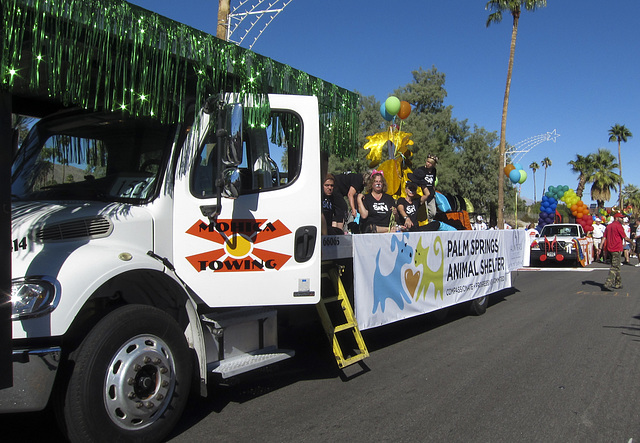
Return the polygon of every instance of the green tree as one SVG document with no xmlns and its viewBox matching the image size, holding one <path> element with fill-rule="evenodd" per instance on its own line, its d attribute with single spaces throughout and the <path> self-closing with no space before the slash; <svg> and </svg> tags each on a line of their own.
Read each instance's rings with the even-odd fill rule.
<svg viewBox="0 0 640 443">
<path fill-rule="evenodd" d="M 628 138 L 632 138 L 632 133 L 623 125 L 616 124 L 610 128 L 608 132 L 609 134 L 609 142 L 613 142 L 617 141 L 618 147 L 618 154 L 619 174 L 620 178 L 619 185 L 619 207 L 622 208 L 623 206 L 622 189 L 622 172 L 621 149 L 621 142 L 627 142 Z"/>
<path fill-rule="evenodd" d="M 623 200 L 625 207 L 629 205 L 632 206 L 634 216 L 638 216 L 638 211 L 640 208 L 640 188 L 632 184 L 625 186 L 622 191 Z"/>
<path fill-rule="evenodd" d="M 620 182 L 620 176 L 612 171 L 619 167 L 610 151 L 601 147 L 596 153 L 590 154 L 593 162 L 593 173 L 589 181 L 592 183 L 591 190 L 591 199 L 597 202 L 599 208 L 603 208 L 606 201 L 610 200 L 611 196 L 611 191 L 616 189 L 616 185 Z"/>
<path fill-rule="evenodd" d="M 544 167 L 544 175 L 543 186 L 542 195 L 544 195 L 546 188 L 546 184 L 547 168 L 551 166 L 552 166 L 552 161 L 547 157 L 546 157 L 541 161 L 541 166 Z"/>
<path fill-rule="evenodd" d="M 374 96 L 363 96 L 360 93 L 360 105 L 359 122 L 360 126 L 359 145 L 364 146 L 366 142 L 366 137 L 374 134 L 383 130 L 386 123 L 380 114 L 380 102 L 377 101 Z M 351 171 L 361 173 L 365 172 L 369 167 L 365 151 L 361 150 L 353 157 L 342 158 L 335 156 L 329 156 L 329 172 L 336 173 Z"/>
<path fill-rule="evenodd" d="M 468 132 L 464 125 L 460 125 L 452 116 L 452 106 L 444 106 L 444 100 L 447 95 L 445 87 L 445 74 L 433 67 L 429 70 L 419 69 L 412 72 L 413 81 L 402 87 L 395 90 L 394 95 L 412 105 L 412 112 L 403 123 L 403 130 L 413 134 L 412 139 L 415 143 L 411 150 L 414 152 L 413 165 L 418 166 L 424 165 L 427 155 L 432 154 L 439 156 L 439 174 L 444 165 L 450 164 L 455 149 Z M 440 180 L 448 182 L 450 178 L 446 177 L 448 168 L 444 168 Z"/>
<path fill-rule="evenodd" d="M 445 191 L 468 198 L 472 203 L 476 212 L 484 213 L 497 201 L 495 188 L 496 170 L 495 166 L 498 162 L 498 151 L 492 148 L 497 143 L 497 133 L 489 132 L 482 128 L 475 127 L 474 132 L 469 134 L 461 144 L 455 157 L 455 161 L 450 168 L 456 175 L 455 179 L 451 181 L 451 185 L 444 188 Z"/>
<path fill-rule="evenodd" d="M 504 193 L 504 172 L 503 167 L 505 163 L 506 135 L 506 130 L 507 114 L 514 58 L 519 19 L 522 9 L 533 11 L 537 8 L 546 6 L 546 0 L 489 0 L 484 9 L 491 11 L 486 22 L 487 27 L 494 23 L 500 23 L 503 17 L 503 12 L 509 12 L 513 17 L 511 42 L 506 84 L 503 103 L 499 149 L 499 165 L 498 169 L 499 173 L 498 200 L 498 226 L 503 227 Z"/>
<path fill-rule="evenodd" d="M 412 113 L 403 121 L 395 121 L 401 130 L 412 134 L 411 140 L 415 143 L 409 147 L 413 154 L 412 159 L 405 164 L 412 169 L 423 165 L 428 154 L 435 154 L 440 158 L 437 166 L 438 180 L 438 190 L 444 193 L 449 193 L 468 198 L 478 212 L 488 212 L 490 207 L 495 207 L 497 200 L 497 191 L 491 183 L 495 183 L 497 177 L 498 153 L 495 147 L 497 143 L 497 134 L 478 127 L 470 128 L 466 121 L 459 121 L 452 117 L 452 106 L 444 106 L 447 93 L 444 87 L 445 75 L 433 67 L 429 70 L 419 69 L 412 72 L 413 79 L 410 83 L 395 90 L 392 94 L 412 105 Z M 361 133 L 361 144 L 364 145 L 367 136 L 386 130 L 392 122 L 387 122 L 379 115 L 380 103 L 372 97 L 361 97 L 360 129 Z M 329 157 L 329 171 L 335 173 L 348 171 L 363 172 L 368 168 L 367 153 L 363 148 L 355 159 L 340 159 L 335 156 Z M 506 192 L 515 192 L 509 184 Z M 383 153 L 383 161 L 388 157 Z"/>
<path fill-rule="evenodd" d="M 533 173 L 534 191 L 534 205 L 537 201 L 536 194 L 536 177 L 535 175 L 537 170 L 540 169 L 540 165 L 536 162 L 532 162 L 529 166 L 530 170 L 531 168 Z"/>
<path fill-rule="evenodd" d="M 576 189 L 576 195 L 582 199 L 583 194 L 585 186 L 593 172 L 593 164 L 592 157 L 588 155 L 587 156 L 583 156 L 579 154 L 576 154 L 576 159 L 568 162 L 568 163 L 572 168 L 572 172 L 579 174 L 578 179 L 578 185 Z"/>
<path fill-rule="evenodd" d="M 432 154 L 438 156 L 439 160 L 437 167 L 438 175 L 438 189 L 443 192 L 454 192 L 455 184 L 460 178 L 456 170 L 457 158 L 463 142 L 472 133 L 465 121 L 458 121 L 452 117 L 453 107 L 444 105 L 444 100 L 447 96 L 445 85 L 446 75 L 433 67 L 429 70 L 419 69 L 412 72 L 413 81 L 402 87 L 395 90 L 393 94 L 400 99 L 409 102 L 412 107 L 412 111 L 408 118 L 402 123 L 402 130 L 413 134 L 412 138 L 414 145 L 410 148 L 414 154 L 411 163 L 412 168 L 423 166 L 428 155 Z"/>
</svg>

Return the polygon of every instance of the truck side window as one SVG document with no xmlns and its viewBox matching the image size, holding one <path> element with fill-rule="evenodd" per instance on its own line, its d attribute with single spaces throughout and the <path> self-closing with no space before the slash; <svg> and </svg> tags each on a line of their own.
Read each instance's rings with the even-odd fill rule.
<svg viewBox="0 0 640 443">
<path fill-rule="evenodd" d="M 277 111 L 272 111 L 268 124 L 264 127 L 251 127 L 245 124 L 245 129 L 243 135 L 243 161 L 239 166 L 242 183 L 241 193 L 245 194 L 266 191 L 286 186 L 297 178 L 300 172 L 300 165 L 302 138 L 302 126 L 299 116 L 291 112 Z M 205 138 L 199 150 L 195 161 L 191 184 L 191 190 L 193 195 L 199 198 L 213 198 L 216 194 L 215 184 L 217 151 L 215 147 L 216 140 L 214 129 Z"/>
<path fill-rule="evenodd" d="M 300 171 L 300 162 L 302 138 L 302 125 L 298 116 L 290 112 L 278 111 L 273 111 L 267 128 L 248 128 L 244 135 L 245 144 L 244 161 L 241 167 L 243 182 L 243 191 L 253 192 L 281 187 L 291 183 L 298 175 Z"/>
</svg>

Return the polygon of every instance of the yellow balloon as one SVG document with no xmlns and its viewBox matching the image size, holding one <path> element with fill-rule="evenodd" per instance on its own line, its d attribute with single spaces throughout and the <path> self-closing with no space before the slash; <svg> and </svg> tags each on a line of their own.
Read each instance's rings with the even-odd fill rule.
<svg viewBox="0 0 640 443">
<path fill-rule="evenodd" d="M 382 163 L 378 168 L 382 171 L 388 187 L 387 194 L 392 195 L 400 195 L 403 190 L 404 186 L 401 186 L 404 184 L 403 180 L 402 159 L 391 159 Z"/>
</svg>

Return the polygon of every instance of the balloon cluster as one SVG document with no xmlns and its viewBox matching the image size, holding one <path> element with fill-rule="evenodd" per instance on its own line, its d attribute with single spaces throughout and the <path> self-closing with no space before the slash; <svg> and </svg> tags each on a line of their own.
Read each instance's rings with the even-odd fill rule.
<svg viewBox="0 0 640 443">
<path fill-rule="evenodd" d="M 538 232 L 547 224 L 553 223 L 555 219 L 555 214 L 558 201 L 555 196 L 556 195 L 550 196 L 548 192 L 547 194 L 543 195 L 541 203 L 538 224 Z"/>
<path fill-rule="evenodd" d="M 504 171 L 505 174 L 513 184 L 522 184 L 526 181 L 527 177 L 527 173 L 523 168 L 521 164 L 518 163 L 514 164 L 509 164 L 505 166 Z"/>
<path fill-rule="evenodd" d="M 411 113 L 411 108 L 410 104 L 406 101 L 400 101 L 396 96 L 390 96 L 381 104 L 380 109 L 381 116 L 387 121 L 391 121 L 396 115 L 402 120 L 406 119 Z"/>
<path fill-rule="evenodd" d="M 578 197 L 573 189 L 567 189 L 562 198 L 576 220 L 576 223 L 580 224 L 586 232 L 593 231 L 593 219 L 586 204 Z"/>
<path fill-rule="evenodd" d="M 578 197 L 573 189 L 569 189 L 568 185 L 556 186 L 550 186 L 542 199 L 538 224 L 540 229 L 547 224 L 554 222 L 556 208 L 559 201 L 564 202 L 571 211 L 576 220 L 583 228 L 586 232 L 593 231 L 593 219 L 586 204 Z"/>
</svg>

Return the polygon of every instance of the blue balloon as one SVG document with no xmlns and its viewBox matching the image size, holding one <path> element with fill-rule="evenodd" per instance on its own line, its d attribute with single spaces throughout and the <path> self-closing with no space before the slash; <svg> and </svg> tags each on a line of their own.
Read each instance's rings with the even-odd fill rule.
<svg viewBox="0 0 640 443">
<path fill-rule="evenodd" d="M 384 102 L 383 102 L 380 107 L 380 113 L 383 118 L 387 121 L 391 121 L 393 118 L 393 116 L 389 114 L 386 110 L 386 107 Z"/>
<path fill-rule="evenodd" d="M 509 178 L 514 184 L 519 182 L 519 181 L 521 177 L 520 170 L 516 169 L 513 169 L 509 174 Z"/>
<path fill-rule="evenodd" d="M 514 164 L 515 169 L 519 170 L 523 170 L 523 168 L 521 164 L 517 163 Z"/>
</svg>

